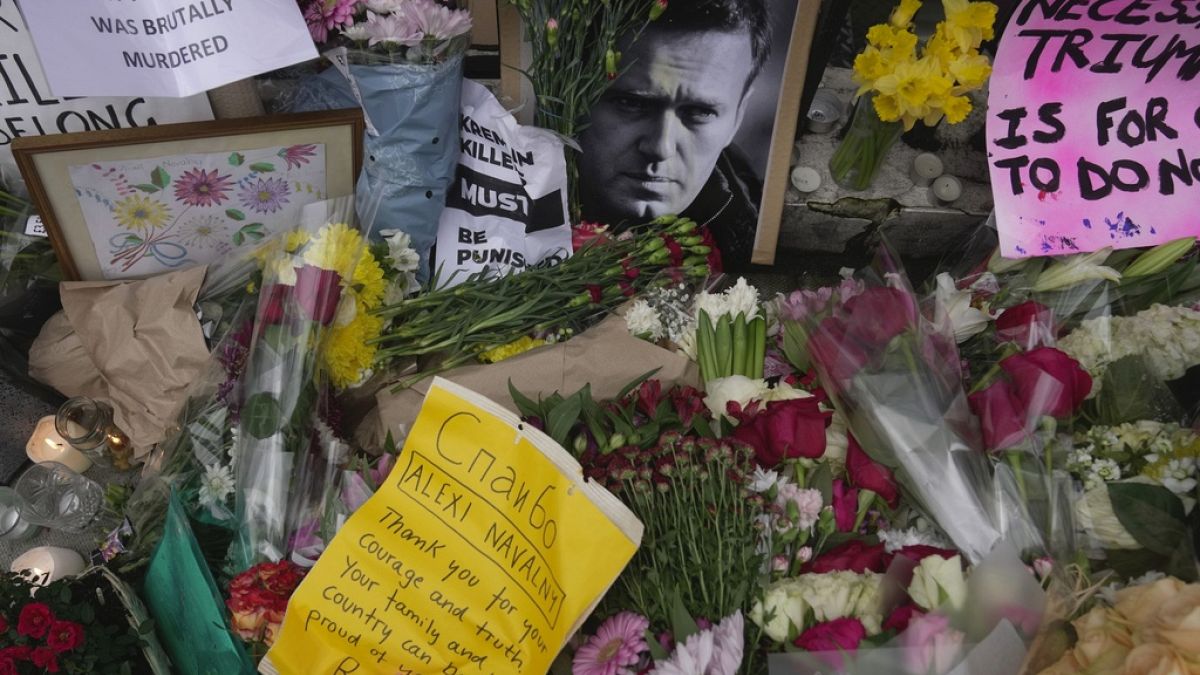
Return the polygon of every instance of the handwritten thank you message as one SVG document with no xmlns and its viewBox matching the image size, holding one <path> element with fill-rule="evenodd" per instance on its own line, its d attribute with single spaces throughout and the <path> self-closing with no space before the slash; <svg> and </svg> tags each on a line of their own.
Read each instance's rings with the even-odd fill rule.
<svg viewBox="0 0 1200 675">
<path fill-rule="evenodd" d="M 1003 36 L 991 80 L 987 129 L 989 162 L 1002 255 L 1013 258 L 1154 245 L 1200 232 L 1195 204 L 1200 203 L 1200 0 L 1026 0 L 1015 12 Z"/>
<path fill-rule="evenodd" d="M 545 673 L 558 652 L 634 554 L 642 536 L 642 525 L 611 493 L 583 480 L 577 463 L 549 438 L 490 401 L 440 378 L 433 384 L 388 481 L 343 526 L 290 601 L 280 636 L 259 669 L 266 673 L 327 675 L 419 673 L 447 675 Z"/>
<path fill-rule="evenodd" d="M 306 25 L 295 0 L 93 0 L 81 3 L 76 0 L 23 0 L 19 1 L 53 91 L 58 96 L 188 96 L 241 79 L 318 57 Z"/>
</svg>

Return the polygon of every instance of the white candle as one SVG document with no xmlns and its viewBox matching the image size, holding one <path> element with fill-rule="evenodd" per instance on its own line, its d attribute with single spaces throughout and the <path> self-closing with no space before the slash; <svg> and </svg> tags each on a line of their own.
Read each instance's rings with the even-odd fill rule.
<svg viewBox="0 0 1200 675">
<path fill-rule="evenodd" d="M 48 416 L 40 419 L 26 447 L 27 456 L 36 463 L 51 461 L 59 462 L 76 472 L 81 474 L 91 467 L 92 461 L 85 455 L 71 446 L 55 429 L 55 416 Z"/>
<path fill-rule="evenodd" d="M 821 187 L 821 179 L 820 175 L 814 168 L 806 166 L 796 166 L 791 173 L 791 181 L 794 187 L 801 193 L 810 193 L 815 191 Z"/>
<path fill-rule="evenodd" d="M 914 159 L 910 172 L 910 176 L 915 186 L 920 187 L 929 187 L 932 181 L 942 175 L 944 171 L 944 167 L 942 162 L 938 156 L 932 153 L 920 153 Z"/>
<path fill-rule="evenodd" d="M 14 560 L 10 569 L 13 573 L 28 570 L 34 574 L 36 583 L 44 585 L 68 576 L 78 574 L 84 570 L 86 566 L 82 556 L 74 550 L 58 547 L 45 546 L 30 549 Z"/>
<path fill-rule="evenodd" d="M 960 198 L 962 194 L 962 185 L 960 180 L 953 176 L 947 175 L 942 175 L 934 180 L 932 186 L 932 192 L 939 202 L 948 203 L 954 202 Z"/>
</svg>

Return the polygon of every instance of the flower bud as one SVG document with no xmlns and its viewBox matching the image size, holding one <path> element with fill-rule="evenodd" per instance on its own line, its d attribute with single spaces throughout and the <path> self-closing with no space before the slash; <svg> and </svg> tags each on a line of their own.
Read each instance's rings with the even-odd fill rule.
<svg viewBox="0 0 1200 675">
<path fill-rule="evenodd" d="M 610 448 L 614 449 L 614 450 L 623 446 L 627 443 L 624 435 L 620 433 L 615 433 L 610 437 L 609 444 Z"/>
<path fill-rule="evenodd" d="M 605 54 L 605 71 L 608 79 L 612 80 L 616 78 L 618 73 L 618 65 L 620 57 L 620 53 L 608 48 Z"/>
<path fill-rule="evenodd" d="M 651 21 L 658 20 L 668 7 L 668 0 L 655 0 L 654 4 L 651 7 L 649 16 Z"/>
<path fill-rule="evenodd" d="M 546 23 L 546 39 L 549 46 L 554 47 L 557 45 L 559 34 L 559 24 L 555 18 L 549 18 Z"/>
<path fill-rule="evenodd" d="M 1192 250 L 1196 243 L 1196 237 L 1192 236 L 1174 240 L 1155 247 L 1139 255 L 1123 272 L 1123 278 L 1128 278 L 1152 275 L 1166 270 L 1183 256 Z"/>
</svg>

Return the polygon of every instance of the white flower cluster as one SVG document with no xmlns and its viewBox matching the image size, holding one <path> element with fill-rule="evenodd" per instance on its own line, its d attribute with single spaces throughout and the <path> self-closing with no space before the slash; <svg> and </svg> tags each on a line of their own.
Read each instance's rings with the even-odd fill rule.
<svg viewBox="0 0 1200 675">
<path fill-rule="evenodd" d="M 733 286 L 720 293 L 713 294 L 703 291 L 696 296 L 696 316 L 702 310 L 706 312 L 710 318 L 715 324 L 721 316 L 728 315 L 731 320 L 742 314 L 749 321 L 760 316 L 758 290 L 754 287 L 749 285 L 744 277 L 739 277 Z"/>
<path fill-rule="evenodd" d="M 1154 305 L 1132 317 L 1117 317 L 1103 316 L 1083 321 L 1079 327 L 1059 341 L 1058 348 L 1075 358 L 1094 380 L 1091 396 L 1098 392 L 1103 374 L 1111 363 L 1127 356 L 1138 354 L 1145 355 L 1148 366 L 1155 376 L 1163 380 L 1171 380 L 1181 377 L 1187 369 L 1200 363 L 1200 311 L 1187 307 Z"/>
<path fill-rule="evenodd" d="M 1078 445 L 1068 454 L 1067 469 L 1083 482 L 1085 490 L 1090 491 L 1106 483 L 1137 475 L 1154 480 L 1177 494 L 1188 494 L 1195 488 L 1200 477 L 1200 438 L 1195 433 L 1176 424 L 1167 424 L 1149 420 L 1110 426 L 1097 426 L 1076 437 Z"/>
<path fill-rule="evenodd" d="M 888 530 L 880 530 L 877 534 L 878 538 L 884 545 L 887 552 L 892 553 L 909 546 L 915 546 L 920 545 L 948 549 L 953 547 L 923 519 L 919 519 L 917 526 L 904 529 Z"/>
<path fill-rule="evenodd" d="M 420 261 L 419 255 L 411 245 L 411 236 L 400 230 L 388 229 L 378 231 L 388 245 L 387 263 L 398 273 L 395 278 L 388 286 L 385 292 L 384 305 L 390 305 L 397 304 L 405 298 L 419 290 L 417 285 L 416 274 Z"/>
<path fill-rule="evenodd" d="M 882 575 L 870 572 L 859 574 L 849 571 L 837 571 L 823 574 L 804 574 L 775 582 L 767 588 L 762 600 L 756 601 L 749 616 L 773 641 L 782 642 L 788 638 L 793 629 L 798 633 L 806 628 L 806 616 L 811 613 L 814 622 L 824 622 L 839 618 L 851 617 L 858 618 L 863 624 L 869 636 L 881 632 L 882 617 L 880 612 Z"/>
<path fill-rule="evenodd" d="M 627 329 L 635 336 L 652 341 L 656 341 L 665 338 L 678 345 L 682 345 L 686 335 L 694 334 L 693 318 L 689 310 L 692 300 L 692 295 L 686 285 L 679 284 L 650 290 L 630 305 L 625 314 Z"/>
</svg>

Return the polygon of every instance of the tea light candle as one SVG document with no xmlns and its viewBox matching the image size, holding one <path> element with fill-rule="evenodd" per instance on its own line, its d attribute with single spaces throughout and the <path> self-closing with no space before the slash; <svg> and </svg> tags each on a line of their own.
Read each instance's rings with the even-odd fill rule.
<svg viewBox="0 0 1200 675">
<path fill-rule="evenodd" d="M 815 191 L 821 187 L 821 178 L 819 173 L 811 167 L 803 166 L 796 166 L 791 173 L 791 181 L 794 187 L 801 193 L 810 193 Z"/>
<path fill-rule="evenodd" d="M 944 203 L 951 203 L 959 199 L 962 194 L 962 185 L 960 180 L 953 176 L 947 175 L 942 175 L 934 180 L 932 184 L 932 190 L 933 194 L 938 201 Z"/>
<path fill-rule="evenodd" d="M 12 572 L 28 571 L 33 573 L 35 582 L 43 586 L 68 576 L 78 574 L 84 570 L 86 566 L 82 556 L 74 550 L 58 547 L 45 546 L 30 549 L 14 560 L 10 568 Z"/>
<path fill-rule="evenodd" d="M 27 444 L 26 449 L 27 456 L 36 463 L 51 461 L 59 462 L 78 473 L 82 473 L 91 467 L 92 461 L 86 455 L 72 447 L 55 429 L 55 416 L 47 416 L 40 420 Z"/>
<path fill-rule="evenodd" d="M 920 187 L 929 187 L 932 181 L 942 175 L 944 171 L 943 163 L 938 156 L 932 153 L 920 153 L 914 159 L 910 172 L 910 176 L 915 186 Z"/>
</svg>

